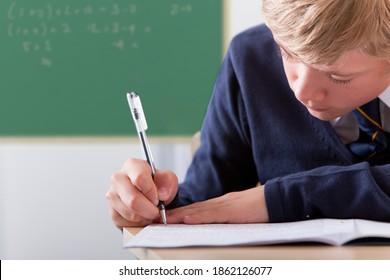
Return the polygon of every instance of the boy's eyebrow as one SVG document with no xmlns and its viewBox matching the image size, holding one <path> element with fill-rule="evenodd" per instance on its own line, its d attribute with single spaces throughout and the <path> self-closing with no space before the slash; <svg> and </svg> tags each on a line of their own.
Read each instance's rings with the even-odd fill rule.
<svg viewBox="0 0 390 280">
<path fill-rule="evenodd" d="M 343 77 L 347 78 L 348 77 L 352 77 L 357 76 L 366 72 L 368 70 L 357 71 L 359 72 L 344 73 L 336 71 L 328 70 L 319 69 L 312 65 L 309 66 L 313 68 L 313 69 L 317 71 L 325 74 L 331 76 Z"/>
<path fill-rule="evenodd" d="M 308 65 L 316 71 L 317 71 L 329 76 L 333 76 L 345 78 L 350 78 L 361 75 L 368 71 L 369 71 L 369 69 L 365 69 L 360 71 L 348 73 L 345 72 L 343 73 L 336 70 L 336 71 L 322 69 L 316 68 L 316 65 Z M 294 58 L 298 58 L 299 59 L 298 55 L 295 54 L 285 48 L 281 43 L 276 40 L 275 41 L 280 49 L 288 55 Z"/>
<path fill-rule="evenodd" d="M 362 74 L 368 70 L 364 70 L 356 72 L 348 73 L 344 73 L 336 71 L 320 69 L 316 68 L 316 66 L 310 65 L 308 65 L 312 68 L 317 71 L 330 76 L 345 77 L 345 78 L 349 77 L 353 77 Z M 284 52 L 290 56 L 293 57 L 297 58 L 298 57 L 296 54 L 292 53 L 283 47 L 283 45 L 276 41 L 278 45 L 283 51 Z"/>
</svg>

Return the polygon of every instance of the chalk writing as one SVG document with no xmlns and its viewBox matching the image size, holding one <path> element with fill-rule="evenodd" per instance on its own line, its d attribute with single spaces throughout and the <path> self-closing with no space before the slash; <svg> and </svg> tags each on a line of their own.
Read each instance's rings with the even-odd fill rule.
<svg viewBox="0 0 390 280">
<path fill-rule="evenodd" d="M 65 22 L 54 24 L 56 25 L 49 26 L 46 22 L 42 21 L 28 26 L 22 24 L 18 24 L 13 22 L 9 23 L 7 31 L 9 37 L 20 36 L 20 35 L 25 36 L 29 35 L 38 37 L 45 37 L 50 34 L 53 34 L 59 32 L 63 34 L 71 33 L 70 23 Z"/>
<path fill-rule="evenodd" d="M 29 41 L 23 41 L 22 44 L 22 48 L 24 52 L 43 51 L 49 52 L 52 51 L 51 43 L 49 40 L 45 40 L 43 43 L 39 42 Z"/>
<path fill-rule="evenodd" d="M 52 65 L 52 60 L 48 58 L 44 57 L 42 57 L 41 60 L 41 64 L 42 66 L 51 67 Z"/>
<path fill-rule="evenodd" d="M 129 4 L 122 6 L 118 4 L 112 4 L 108 6 L 104 6 L 94 7 L 90 5 L 86 5 L 81 7 L 76 7 L 69 5 L 64 5 L 56 7 L 49 3 L 40 7 L 26 7 L 22 6 L 15 1 L 10 3 L 8 9 L 7 16 L 9 20 L 14 20 L 28 17 L 33 18 L 52 20 L 54 16 L 55 17 L 65 16 L 63 17 L 88 15 L 101 14 L 115 16 L 123 14 L 133 14 L 137 13 L 138 9 L 137 4 Z M 183 11 L 189 8 L 179 7 L 175 7 L 175 12 Z"/>
<path fill-rule="evenodd" d="M 175 16 L 173 15 L 178 15 L 184 13 L 191 13 L 192 11 L 192 5 L 190 4 L 185 5 L 175 4 L 171 4 L 170 9 L 170 15 Z"/>
<path fill-rule="evenodd" d="M 151 24 L 145 23 L 143 17 L 148 11 L 143 10 L 136 1 L 118 1 L 118 3 L 109 3 L 102 5 L 91 2 L 87 4 L 79 3 L 64 4 L 58 3 L 54 4 L 50 2 L 33 3 L 33 1 L 23 4 L 18 1 L 11 1 L 6 12 L 7 22 L 7 26 L 6 33 L 8 37 L 18 39 L 22 53 L 39 54 L 44 54 L 41 58 L 41 64 L 47 67 L 53 66 L 53 61 L 49 54 L 58 49 L 58 39 L 60 36 L 62 42 L 63 40 L 75 41 L 72 36 L 76 34 L 77 38 L 88 36 L 105 36 L 101 41 L 108 48 L 119 51 L 135 51 L 143 47 L 143 41 L 148 37 L 153 36 L 155 27 Z M 193 5 L 180 3 L 167 3 L 165 9 L 158 12 L 169 17 L 190 16 L 193 12 Z"/>
</svg>

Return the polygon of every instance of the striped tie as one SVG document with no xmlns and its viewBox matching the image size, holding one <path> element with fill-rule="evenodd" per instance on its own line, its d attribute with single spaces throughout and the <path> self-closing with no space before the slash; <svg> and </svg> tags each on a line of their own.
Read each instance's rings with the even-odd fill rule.
<svg viewBox="0 0 390 280">
<path fill-rule="evenodd" d="M 354 110 L 354 112 L 359 124 L 359 137 L 357 141 L 348 145 L 351 152 L 361 159 L 372 163 L 373 165 L 380 164 L 390 163 L 390 134 L 384 131 L 381 125 L 379 106 L 379 99 L 377 98 L 370 102 Z"/>
</svg>

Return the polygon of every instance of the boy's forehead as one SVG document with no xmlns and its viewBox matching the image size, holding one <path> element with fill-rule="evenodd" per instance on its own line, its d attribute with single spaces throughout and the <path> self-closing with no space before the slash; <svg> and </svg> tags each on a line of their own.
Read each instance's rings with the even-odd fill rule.
<svg viewBox="0 0 390 280">
<path fill-rule="evenodd" d="M 365 72 L 372 68 L 375 65 L 372 63 L 380 61 L 378 59 L 368 55 L 364 53 L 360 50 L 351 50 L 345 52 L 331 65 L 310 65 L 315 69 L 319 71 L 339 76 L 350 76 L 360 74 Z"/>
<path fill-rule="evenodd" d="M 372 56 L 366 54 L 359 49 L 354 50 L 350 50 L 340 54 L 339 58 L 335 62 L 330 65 L 313 64 L 302 62 L 308 65 L 314 69 L 319 71 L 333 75 L 340 76 L 351 76 L 361 74 L 369 70 L 373 66 L 373 62 L 380 60 Z M 284 51 L 289 55 L 295 58 L 300 61 L 299 55 L 294 53 L 281 43 L 277 41 L 277 43 L 283 51 Z"/>
</svg>

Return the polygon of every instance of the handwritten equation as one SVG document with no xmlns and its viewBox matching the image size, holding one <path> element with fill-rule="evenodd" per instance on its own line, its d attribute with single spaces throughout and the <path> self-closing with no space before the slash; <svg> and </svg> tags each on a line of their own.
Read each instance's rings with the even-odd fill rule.
<svg viewBox="0 0 390 280">
<path fill-rule="evenodd" d="M 149 22 L 144 20 L 144 16 L 151 12 L 142 6 L 139 1 L 120 1 L 116 3 L 97 4 L 93 1 L 89 4 L 78 3 L 64 4 L 59 3 L 53 4 L 49 2 L 38 5 L 30 2 L 22 4 L 18 1 L 11 1 L 7 8 L 6 15 L 7 20 L 6 35 L 20 44 L 19 49 L 26 54 L 36 54 L 41 56 L 40 64 L 49 67 L 54 65 L 51 53 L 58 51 L 58 38 L 72 41 L 76 37 L 85 39 L 92 36 L 99 37 L 107 48 L 119 51 L 135 51 L 141 48 L 144 40 L 153 35 L 156 25 L 155 21 Z M 194 10 L 193 4 L 166 3 L 162 10 L 157 11 L 159 17 L 163 16 L 173 18 L 183 16 L 191 16 Z"/>
<path fill-rule="evenodd" d="M 54 7 L 52 4 L 48 3 L 42 7 L 31 7 L 27 8 L 14 1 L 9 6 L 7 13 L 7 19 L 12 20 L 19 19 L 25 17 L 34 17 L 42 19 L 52 20 L 56 16 L 64 16 L 93 15 L 98 13 L 107 15 L 116 16 L 123 14 L 135 14 L 139 11 L 137 4 L 125 4 L 123 7 L 118 4 L 112 4 L 109 6 L 103 6 L 95 7 L 91 5 L 86 5 L 82 7 L 73 7 L 69 5 L 64 5 L 61 7 Z M 177 15 L 183 13 L 192 13 L 192 4 L 170 4 L 167 10 L 169 15 Z"/>
</svg>

